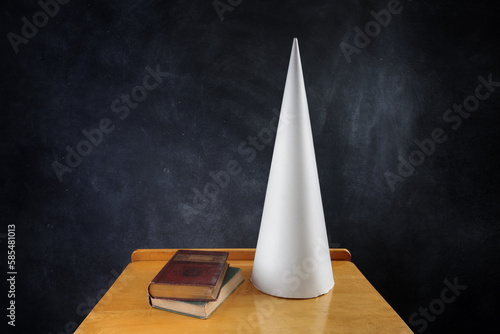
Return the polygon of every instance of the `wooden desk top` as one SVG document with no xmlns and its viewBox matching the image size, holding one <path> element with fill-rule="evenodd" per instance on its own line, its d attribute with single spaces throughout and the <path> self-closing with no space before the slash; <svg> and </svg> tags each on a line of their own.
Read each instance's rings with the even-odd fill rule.
<svg viewBox="0 0 500 334">
<path fill-rule="evenodd" d="M 350 260 L 350 252 L 342 249 L 331 249 L 335 286 L 328 294 L 312 299 L 286 299 L 270 296 L 259 291 L 253 286 L 250 280 L 255 249 L 212 249 L 216 250 L 228 250 L 230 254 L 228 261 L 232 266 L 241 268 L 245 281 L 208 319 L 203 320 L 156 309 L 149 306 L 147 299 L 147 286 L 150 281 L 174 253 L 175 249 L 167 250 L 136 250 L 132 256 L 132 261 L 74 333 L 80 334 L 113 333 L 223 333 L 392 333 L 413 333 L 410 329 Z"/>
</svg>

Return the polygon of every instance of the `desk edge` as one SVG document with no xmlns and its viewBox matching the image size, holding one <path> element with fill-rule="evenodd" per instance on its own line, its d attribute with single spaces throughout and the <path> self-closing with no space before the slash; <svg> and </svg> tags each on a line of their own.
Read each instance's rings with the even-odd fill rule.
<svg viewBox="0 0 500 334">
<path fill-rule="evenodd" d="M 131 256 L 131 262 L 144 261 L 168 261 L 178 249 L 136 249 Z M 203 248 L 195 250 L 219 251 L 224 251 L 229 252 L 228 260 L 254 260 L 255 248 L 210 248 L 212 249 Z M 332 261 L 351 261 L 351 254 L 346 248 L 330 248 L 330 256 Z"/>
</svg>

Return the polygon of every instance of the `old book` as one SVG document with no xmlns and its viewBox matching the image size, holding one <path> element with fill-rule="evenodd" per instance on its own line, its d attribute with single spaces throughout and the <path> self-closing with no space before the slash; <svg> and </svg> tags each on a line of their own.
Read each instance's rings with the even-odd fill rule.
<svg viewBox="0 0 500 334">
<path fill-rule="evenodd" d="M 174 255 L 153 279 L 148 286 L 148 295 L 155 298 L 159 297 L 163 298 L 208 301 L 217 299 L 228 265 L 226 261 L 228 256 L 228 252 L 186 250 L 178 250 Z"/>
<path fill-rule="evenodd" d="M 186 315 L 202 319 L 208 318 L 244 280 L 240 268 L 229 267 L 225 276 L 222 287 L 220 291 L 219 298 L 215 301 L 189 301 L 159 298 L 154 298 L 149 295 L 149 302 L 152 307 L 172 312 Z"/>
</svg>

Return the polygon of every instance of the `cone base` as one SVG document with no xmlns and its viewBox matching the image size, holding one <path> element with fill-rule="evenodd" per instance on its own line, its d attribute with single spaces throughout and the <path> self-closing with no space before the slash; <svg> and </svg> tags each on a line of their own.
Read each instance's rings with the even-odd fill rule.
<svg viewBox="0 0 500 334">
<path fill-rule="evenodd" d="M 278 289 L 273 289 L 272 291 L 268 291 L 265 289 L 260 288 L 259 286 L 255 284 L 255 283 L 252 277 L 250 280 L 256 289 L 265 294 L 276 297 L 290 299 L 310 299 L 319 297 L 324 295 L 328 293 L 333 289 L 335 284 L 331 284 L 333 285 L 325 291 L 323 292 L 319 292 L 316 294 L 303 295 L 299 295 L 283 293 Z"/>
</svg>

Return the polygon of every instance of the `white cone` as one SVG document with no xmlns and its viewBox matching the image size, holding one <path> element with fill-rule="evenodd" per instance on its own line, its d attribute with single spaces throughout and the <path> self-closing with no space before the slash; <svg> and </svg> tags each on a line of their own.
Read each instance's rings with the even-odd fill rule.
<svg viewBox="0 0 500 334">
<path fill-rule="evenodd" d="M 294 39 L 287 76 L 273 155 L 260 228 L 251 280 L 255 287 L 265 293 L 276 296 L 290 298 L 312 298 L 326 293 L 333 287 L 334 283 L 318 176 L 310 121 L 297 38 Z"/>
</svg>

